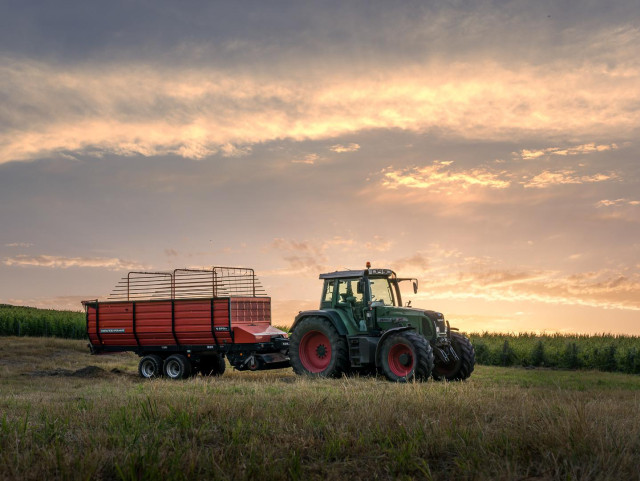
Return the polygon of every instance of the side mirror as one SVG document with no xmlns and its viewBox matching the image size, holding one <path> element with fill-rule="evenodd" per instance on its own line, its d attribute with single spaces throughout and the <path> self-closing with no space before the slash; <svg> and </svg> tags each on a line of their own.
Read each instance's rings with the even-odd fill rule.
<svg viewBox="0 0 640 481">
<path fill-rule="evenodd" d="M 418 288 L 418 282 L 417 280 L 413 280 L 412 285 L 413 283 L 413 288 L 414 294 L 417 294 Z"/>
</svg>

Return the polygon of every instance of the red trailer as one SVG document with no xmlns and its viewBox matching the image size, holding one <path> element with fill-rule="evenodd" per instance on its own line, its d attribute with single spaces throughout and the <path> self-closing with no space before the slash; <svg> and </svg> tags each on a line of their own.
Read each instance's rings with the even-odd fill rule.
<svg viewBox="0 0 640 481">
<path fill-rule="evenodd" d="M 225 369 L 225 356 L 237 370 L 256 370 L 289 367 L 288 349 L 289 341 L 286 333 L 271 326 L 271 302 L 252 269 L 232 267 L 215 267 L 207 270 L 179 269 L 169 272 L 131 272 L 120 281 L 106 301 L 92 300 L 82 301 L 86 314 L 86 325 L 92 354 L 132 351 L 140 356 L 139 373 L 142 377 L 149 378 L 163 375 L 175 379 L 185 378 L 198 373 L 205 375 L 221 375 Z"/>
</svg>

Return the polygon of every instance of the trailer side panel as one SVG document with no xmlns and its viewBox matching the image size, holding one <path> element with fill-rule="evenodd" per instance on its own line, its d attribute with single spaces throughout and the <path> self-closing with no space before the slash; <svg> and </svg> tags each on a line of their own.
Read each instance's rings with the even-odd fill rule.
<svg viewBox="0 0 640 481">
<path fill-rule="evenodd" d="M 132 347 L 188 345 L 224 345 L 234 343 L 234 326 L 256 326 L 269 327 L 271 320 L 271 300 L 267 297 L 257 298 L 241 297 L 231 298 L 186 299 L 125 302 L 120 301 L 87 303 L 87 330 L 90 341 L 94 346 L 116 347 L 121 346 L 126 349 Z"/>
</svg>

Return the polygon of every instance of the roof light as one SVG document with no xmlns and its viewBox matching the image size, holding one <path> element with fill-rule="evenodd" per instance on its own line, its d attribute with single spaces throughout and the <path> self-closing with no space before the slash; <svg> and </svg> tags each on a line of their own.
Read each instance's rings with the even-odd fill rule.
<svg viewBox="0 0 640 481">
<path fill-rule="evenodd" d="M 367 261 L 366 263 L 366 267 L 368 270 L 371 266 L 371 265 L 370 261 Z"/>
</svg>

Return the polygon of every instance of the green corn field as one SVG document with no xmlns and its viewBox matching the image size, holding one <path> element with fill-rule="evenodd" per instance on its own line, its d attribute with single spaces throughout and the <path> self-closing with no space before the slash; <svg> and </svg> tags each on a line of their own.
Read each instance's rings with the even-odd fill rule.
<svg viewBox="0 0 640 481">
<path fill-rule="evenodd" d="M 21 336 L 54 337 L 73 339 L 81 339 L 86 338 L 86 326 L 85 317 L 83 312 L 53 310 L 0 304 L 0 336 Z"/>
<path fill-rule="evenodd" d="M 595 369 L 603 371 L 640 374 L 640 337 L 634 336 L 604 334 L 594 335 L 566 334 L 535 334 L 531 333 L 505 334 L 483 332 L 485 333 L 473 333 L 469 335 L 476 351 L 476 362 L 483 365 L 561 368 L 566 369 Z"/>
</svg>

